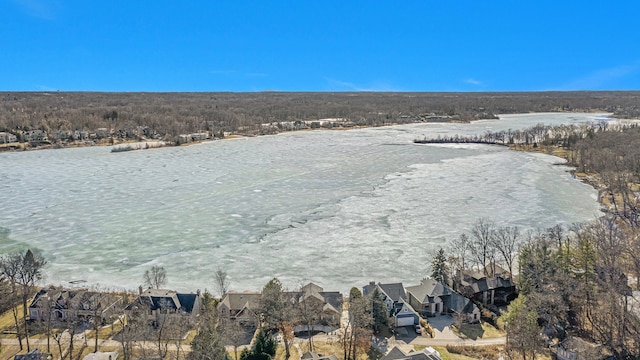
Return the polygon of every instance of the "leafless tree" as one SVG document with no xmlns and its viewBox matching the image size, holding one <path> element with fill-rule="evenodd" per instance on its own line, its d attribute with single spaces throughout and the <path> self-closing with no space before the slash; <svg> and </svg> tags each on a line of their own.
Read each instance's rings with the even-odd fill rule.
<svg viewBox="0 0 640 360">
<path fill-rule="evenodd" d="M 494 234 L 495 224 L 491 221 L 485 218 L 479 218 L 473 226 L 471 232 L 470 252 L 479 266 L 483 269 L 484 274 L 489 277 L 494 275 L 495 270 L 493 266 L 495 251 L 493 238 Z"/>
<path fill-rule="evenodd" d="M 9 283 L 9 288 L 10 292 L 7 296 L 6 300 L 12 304 L 12 310 L 17 338 L 19 342 L 20 350 L 23 350 L 23 345 L 22 341 L 23 337 L 21 331 L 18 310 L 19 299 L 18 282 L 22 260 L 22 255 L 19 253 L 11 253 L 13 254 L 6 255 L 1 258 L 0 265 L 2 273 Z"/>
<path fill-rule="evenodd" d="M 221 297 L 227 292 L 230 286 L 230 280 L 229 280 L 227 272 L 221 268 L 219 268 L 215 271 L 214 276 L 215 286 L 218 293 Z"/>
<path fill-rule="evenodd" d="M 221 323 L 221 333 L 224 339 L 225 344 L 233 346 L 234 350 L 235 360 L 238 360 L 238 347 L 244 344 L 246 335 L 245 329 L 236 321 L 227 320 Z"/>
<path fill-rule="evenodd" d="M 370 348 L 370 338 L 372 333 L 370 329 L 373 319 L 370 313 L 370 302 L 364 298 L 358 288 L 352 288 L 349 295 L 348 308 L 349 316 L 347 325 L 343 330 L 341 342 L 343 350 L 343 356 L 344 360 L 356 360 L 359 354 Z"/>
<path fill-rule="evenodd" d="M 164 267 L 154 265 L 150 270 L 146 270 L 143 277 L 145 285 L 146 285 L 152 288 L 159 289 L 165 285 L 166 285 L 167 281 L 166 271 L 165 271 Z"/>
<path fill-rule="evenodd" d="M 512 277 L 513 273 L 513 267 L 514 261 L 517 256 L 517 252 L 520 242 L 520 232 L 518 227 L 504 226 L 506 227 L 499 227 L 496 229 L 492 238 L 493 242 L 493 247 L 497 249 L 508 268 L 509 276 Z"/>
</svg>

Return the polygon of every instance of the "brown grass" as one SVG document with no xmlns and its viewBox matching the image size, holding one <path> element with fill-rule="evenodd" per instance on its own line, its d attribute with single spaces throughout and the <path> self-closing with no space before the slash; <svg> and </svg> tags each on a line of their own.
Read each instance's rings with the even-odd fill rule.
<svg viewBox="0 0 640 360">
<path fill-rule="evenodd" d="M 447 346 L 444 350 L 449 354 L 454 354 L 460 356 L 464 356 L 463 358 L 459 358 L 451 357 L 449 359 L 477 359 L 481 358 L 486 359 L 498 359 L 500 355 L 504 353 L 504 346 L 494 345 L 496 346 L 483 346 L 479 347 L 469 346 Z M 442 355 L 443 359 L 447 359 L 447 358 Z M 440 347 L 436 349 L 440 352 Z"/>
</svg>

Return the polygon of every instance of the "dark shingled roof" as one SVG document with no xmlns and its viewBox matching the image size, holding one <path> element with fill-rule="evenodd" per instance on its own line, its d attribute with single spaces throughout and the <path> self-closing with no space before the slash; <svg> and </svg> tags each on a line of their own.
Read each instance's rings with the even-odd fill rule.
<svg viewBox="0 0 640 360">
<path fill-rule="evenodd" d="M 415 351 L 406 353 L 397 347 L 393 347 L 387 355 L 383 356 L 380 360 L 442 360 L 438 352 L 432 348 L 428 347 L 421 351 Z"/>
</svg>

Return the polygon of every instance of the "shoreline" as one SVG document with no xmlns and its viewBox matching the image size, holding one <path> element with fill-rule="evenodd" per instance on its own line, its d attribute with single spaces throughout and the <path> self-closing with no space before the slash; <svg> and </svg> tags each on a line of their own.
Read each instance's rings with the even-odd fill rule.
<svg viewBox="0 0 640 360">
<path fill-rule="evenodd" d="M 173 141 L 158 139 L 125 139 L 105 138 L 93 140 L 76 140 L 72 142 L 65 142 L 49 143 L 39 146 L 33 146 L 28 142 L 16 142 L 0 144 L 0 153 L 58 149 L 91 147 L 96 146 L 110 146 L 115 147 L 119 145 L 126 146 L 127 144 L 151 142 L 163 142 L 165 145 L 152 147 L 153 148 L 180 146 L 188 146 L 201 143 L 230 139 L 275 135 L 292 132 L 307 131 L 345 131 L 359 129 L 364 129 L 402 125 L 411 124 L 438 124 L 442 123 L 455 124 L 467 124 L 485 121 L 499 120 L 501 116 L 522 116 L 538 114 L 542 116 L 547 115 L 576 113 L 577 114 L 603 114 L 619 121 L 626 119 L 615 118 L 613 113 L 592 110 L 581 112 L 572 111 L 542 112 L 530 112 L 510 114 L 495 114 L 496 118 L 492 118 L 468 120 L 461 120 L 453 119 L 444 122 L 440 121 L 420 121 L 404 123 L 395 121 L 379 125 L 360 125 L 333 127 L 329 128 L 325 127 L 321 127 L 315 128 L 310 126 L 301 129 L 283 130 L 271 133 L 232 133 L 229 135 L 221 138 L 215 137 L 182 143 L 178 141 Z M 316 120 L 308 120 L 309 124 Z M 417 143 L 423 143 L 421 139 Z M 143 149 L 131 149 L 134 150 L 145 150 Z M 429 139 L 429 143 L 433 142 Z"/>
</svg>

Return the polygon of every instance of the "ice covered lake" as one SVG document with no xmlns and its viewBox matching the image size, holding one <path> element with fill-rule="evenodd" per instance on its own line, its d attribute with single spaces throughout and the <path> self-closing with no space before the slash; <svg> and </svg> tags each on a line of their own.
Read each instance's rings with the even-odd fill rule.
<svg viewBox="0 0 640 360">
<path fill-rule="evenodd" d="M 523 129 L 539 123 L 552 124 L 582 123 L 596 119 L 600 114 L 560 114 L 503 115 L 500 120 L 481 121 L 470 124 L 420 124 L 341 131 L 311 131 L 209 142 L 191 146 L 112 153 L 110 146 L 0 154 L 0 254 L 28 247 L 39 248 L 48 260 L 45 283 L 66 285 L 79 279 L 104 288 L 135 290 L 142 281 L 142 273 L 153 265 L 161 265 L 168 271 L 168 287 L 188 291 L 213 287 L 212 273 L 219 267 L 229 272 L 233 290 L 258 290 L 272 277 L 277 276 L 291 289 L 306 281 L 313 281 L 326 288 L 348 292 L 349 287 L 365 285 L 369 280 L 414 284 L 427 275 L 433 252 L 469 229 L 480 216 L 504 225 L 515 225 L 525 228 L 541 228 L 590 220 L 599 215 L 595 189 L 572 178 L 556 156 L 511 151 L 503 147 L 482 145 L 413 145 L 413 139 L 448 134 L 472 134 L 505 129 Z"/>
</svg>

